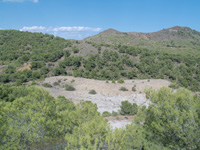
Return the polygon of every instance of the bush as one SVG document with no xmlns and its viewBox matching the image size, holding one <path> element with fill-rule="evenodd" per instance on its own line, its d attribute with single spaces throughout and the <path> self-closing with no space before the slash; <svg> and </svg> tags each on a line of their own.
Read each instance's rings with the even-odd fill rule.
<svg viewBox="0 0 200 150">
<path fill-rule="evenodd" d="M 102 115 L 104 117 L 112 116 L 111 115 L 111 113 L 107 111 L 104 111 Z"/>
<path fill-rule="evenodd" d="M 93 89 L 89 91 L 89 94 L 93 94 L 93 95 L 97 94 L 95 90 Z"/>
<path fill-rule="evenodd" d="M 172 83 L 168 86 L 171 88 L 175 89 L 179 88 L 179 85 L 176 83 Z"/>
<path fill-rule="evenodd" d="M 66 75 L 67 73 L 65 69 L 61 67 L 57 67 L 53 69 L 53 74 L 56 76 L 62 75 Z"/>
<path fill-rule="evenodd" d="M 124 83 L 124 80 L 120 78 L 120 79 L 117 80 L 118 83 Z"/>
<path fill-rule="evenodd" d="M 115 83 L 115 80 L 113 78 L 112 83 Z"/>
<path fill-rule="evenodd" d="M 58 82 L 54 82 L 53 85 L 55 86 L 59 86 L 61 84 Z"/>
<path fill-rule="evenodd" d="M 106 83 L 109 83 L 108 79 L 107 81 L 106 79 Z"/>
<path fill-rule="evenodd" d="M 72 50 L 74 53 L 78 53 L 79 51 L 80 50 L 76 47 L 73 47 Z"/>
<path fill-rule="evenodd" d="M 118 116 L 118 112 L 112 111 L 112 116 Z"/>
<path fill-rule="evenodd" d="M 38 84 L 34 81 L 30 84 L 32 85 L 36 85 Z"/>
<path fill-rule="evenodd" d="M 72 81 L 71 79 L 71 83 L 74 83 L 75 82 L 74 78 Z"/>
<path fill-rule="evenodd" d="M 75 91 L 75 88 L 73 86 L 66 84 L 65 86 L 65 90 L 70 91 Z"/>
<path fill-rule="evenodd" d="M 41 84 L 45 87 L 51 88 L 53 86 L 49 83 L 43 83 L 45 84 Z"/>
<path fill-rule="evenodd" d="M 72 76 L 73 75 L 70 71 L 68 74 L 68 76 Z"/>
<path fill-rule="evenodd" d="M 128 89 L 124 87 L 122 87 L 121 86 L 120 91 L 128 91 Z"/>
<path fill-rule="evenodd" d="M 132 104 L 126 100 L 127 101 L 122 101 L 121 104 L 120 109 L 121 107 L 120 114 L 123 115 L 133 115 L 137 114 L 138 108 L 137 104 L 135 103 Z"/>
<path fill-rule="evenodd" d="M 136 86 L 134 86 L 133 88 L 132 86 L 132 91 L 134 91 L 135 93 L 136 89 Z"/>
</svg>

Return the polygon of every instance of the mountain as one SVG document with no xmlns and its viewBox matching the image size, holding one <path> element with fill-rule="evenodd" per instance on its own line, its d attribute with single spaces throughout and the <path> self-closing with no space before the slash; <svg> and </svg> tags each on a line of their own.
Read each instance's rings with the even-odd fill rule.
<svg viewBox="0 0 200 150">
<path fill-rule="evenodd" d="M 109 29 L 102 32 L 98 34 L 88 38 L 85 39 L 88 40 L 93 40 L 98 38 L 102 39 L 104 38 L 108 38 L 114 36 L 116 36 L 121 37 L 119 36 L 127 37 L 131 39 L 131 37 L 134 42 L 135 38 L 137 39 L 141 39 L 157 41 L 174 40 L 195 40 L 199 41 L 200 39 L 200 32 L 190 29 L 192 28 L 186 27 L 175 26 L 170 28 L 161 30 L 156 32 L 149 33 L 135 32 L 121 32 L 113 29 Z M 106 39 L 109 40 L 113 40 L 111 39 Z"/>
<path fill-rule="evenodd" d="M 176 26 L 168 29 L 164 29 L 156 32 L 149 33 L 133 32 L 120 32 L 116 30 L 112 29 L 109 29 L 102 32 L 94 36 L 84 39 L 86 41 L 90 41 L 96 43 L 101 43 L 117 45 L 121 44 L 122 45 L 128 45 L 146 48 L 156 50 L 162 50 L 172 52 L 186 51 L 192 54 L 199 53 L 200 45 L 200 32 L 190 29 L 192 28 Z"/>
</svg>

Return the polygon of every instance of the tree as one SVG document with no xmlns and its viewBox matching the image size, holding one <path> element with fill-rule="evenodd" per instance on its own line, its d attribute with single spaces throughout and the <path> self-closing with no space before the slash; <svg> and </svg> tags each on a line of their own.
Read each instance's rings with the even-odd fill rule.
<svg viewBox="0 0 200 150">
<path fill-rule="evenodd" d="M 55 76 L 62 75 L 66 75 L 67 73 L 65 69 L 60 67 L 56 67 L 53 71 L 53 73 Z"/>
<path fill-rule="evenodd" d="M 129 72 L 128 73 L 128 78 L 130 79 L 134 79 L 132 78 L 137 77 L 137 71 L 134 69 L 133 69 Z"/>
<path fill-rule="evenodd" d="M 68 142 L 67 147 L 67 149 L 98 149 L 104 145 L 105 143 L 106 136 L 108 132 L 109 128 L 108 124 L 106 122 L 103 118 L 97 111 L 97 106 L 88 101 L 81 103 L 77 106 L 77 110 L 75 114 L 75 122 L 78 124 L 76 125 L 78 126 L 74 127 L 73 134 L 67 133 L 69 134 L 66 134 L 65 138 Z"/>
<path fill-rule="evenodd" d="M 45 63 L 42 61 L 32 61 L 31 64 L 31 69 L 37 69 L 41 68 L 45 66 Z"/>
<path fill-rule="evenodd" d="M 137 104 L 135 103 L 132 104 L 126 100 L 127 101 L 122 101 L 121 104 L 120 109 L 121 107 L 120 114 L 123 115 L 133 115 L 137 114 L 138 108 Z"/>
<path fill-rule="evenodd" d="M 190 92 L 184 89 L 180 89 L 175 93 L 170 90 L 166 88 L 162 88 L 157 92 L 154 91 L 149 93 L 150 98 L 153 103 L 147 110 L 147 114 L 144 125 L 146 132 L 147 130 L 148 140 L 155 142 L 161 143 L 162 145 L 171 149 L 200 149 L 200 125 L 199 110 L 200 102 L 198 97 L 194 95 L 192 96 Z"/>
<path fill-rule="evenodd" d="M 43 90 L 31 87 L 27 89 L 29 94 L 28 96 L 19 98 L 15 100 L 11 103 L 7 103 L 3 109 L 4 109 L 3 117 L 6 117 L 7 123 L 6 121 L 7 126 L 3 125 L 3 127 L 1 131 L 5 133 L 3 140 L 3 144 L 0 147 L 2 149 L 26 149 L 31 146 L 32 143 L 39 141 L 43 139 L 48 136 L 51 136 L 54 131 L 55 133 L 55 129 L 51 128 L 53 122 L 52 117 L 54 117 L 55 113 L 53 97 L 50 96 L 47 92 Z"/>
</svg>

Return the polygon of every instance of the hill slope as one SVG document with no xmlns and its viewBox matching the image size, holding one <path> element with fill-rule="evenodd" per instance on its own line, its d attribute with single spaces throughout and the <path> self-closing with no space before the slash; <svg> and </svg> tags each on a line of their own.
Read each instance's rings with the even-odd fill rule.
<svg viewBox="0 0 200 150">
<path fill-rule="evenodd" d="M 144 79 L 152 78 L 159 79 L 167 79 L 177 83 L 194 91 L 200 90 L 200 51 L 198 46 L 199 44 L 199 32 L 190 29 L 190 28 L 174 27 L 172 28 L 153 33 L 124 33 L 111 29 L 105 31 L 99 34 L 81 41 L 67 40 L 47 34 L 24 32 L 12 30 L 4 30 L 0 31 L 0 62 L 1 66 L 0 71 L 0 82 L 6 83 L 9 82 L 19 84 L 30 81 L 41 79 L 49 76 L 68 75 L 72 75 L 76 77 L 92 78 L 102 80 L 117 80 L 121 78 L 128 79 L 133 79 L 137 78 Z M 173 47 L 169 45 L 163 45 L 168 42 L 173 43 Z M 196 42 L 196 45 L 190 46 L 191 42 Z M 181 46 L 176 46 L 178 42 Z"/>
</svg>

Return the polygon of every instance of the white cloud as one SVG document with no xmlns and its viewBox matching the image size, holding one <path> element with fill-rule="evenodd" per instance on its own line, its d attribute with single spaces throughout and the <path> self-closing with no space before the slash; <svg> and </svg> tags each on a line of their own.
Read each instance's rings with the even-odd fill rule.
<svg viewBox="0 0 200 150">
<path fill-rule="evenodd" d="M 30 1 L 36 3 L 39 1 L 37 0 L 3 0 L 3 2 L 21 2 Z"/>
<path fill-rule="evenodd" d="M 37 26 L 27 27 L 26 26 L 21 29 L 20 30 L 20 31 L 24 31 L 39 32 L 57 32 L 62 31 L 60 32 L 67 31 L 89 31 L 98 32 L 102 29 L 100 28 L 93 28 L 80 26 L 76 27 L 77 26 L 71 27 L 54 27 L 56 28 L 50 27 Z"/>
<path fill-rule="evenodd" d="M 95 28 L 79 26 L 67 27 L 50 27 L 36 26 L 28 27 L 24 26 L 20 31 L 26 31 L 35 32 L 39 32 L 53 34 L 53 35 L 62 37 L 68 39 L 82 39 L 92 35 L 96 34 L 101 31 L 101 28 Z"/>
</svg>

